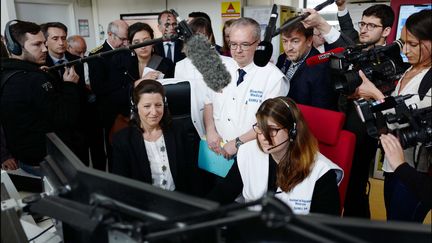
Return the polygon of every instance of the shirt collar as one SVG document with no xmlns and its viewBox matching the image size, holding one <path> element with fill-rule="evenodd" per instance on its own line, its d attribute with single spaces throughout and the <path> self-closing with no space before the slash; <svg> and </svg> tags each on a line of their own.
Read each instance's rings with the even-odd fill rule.
<svg viewBox="0 0 432 243">
<path fill-rule="evenodd" d="M 55 64 L 60 60 L 64 60 L 62 61 L 67 62 L 67 60 L 64 54 L 63 57 L 59 59 L 56 58 L 51 55 L 50 54 L 51 59 L 52 59 L 54 64 Z"/>
</svg>

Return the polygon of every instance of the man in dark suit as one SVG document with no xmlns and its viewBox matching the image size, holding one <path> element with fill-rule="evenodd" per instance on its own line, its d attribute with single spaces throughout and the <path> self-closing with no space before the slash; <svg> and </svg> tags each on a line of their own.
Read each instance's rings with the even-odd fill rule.
<svg viewBox="0 0 432 243">
<path fill-rule="evenodd" d="M 86 118 L 87 100 L 87 93 L 85 88 L 84 69 L 82 64 L 75 65 L 75 70 L 79 77 L 78 85 L 80 97 L 80 113 L 78 123 L 69 128 L 66 128 L 58 132 L 59 136 L 68 147 L 77 155 L 79 159 L 87 165 L 89 164 L 88 149 L 84 134 L 84 130 Z M 58 65 L 78 59 L 80 58 L 67 52 L 67 43 L 66 39 L 67 35 L 67 27 L 63 24 L 59 22 L 49 22 L 41 25 L 41 30 L 46 39 L 46 45 L 48 50 L 48 54 L 46 60 L 46 66 L 51 66 Z M 63 76 L 64 68 L 60 69 L 49 71 L 56 81 L 53 84 L 55 89 L 60 89 L 64 84 Z"/>
<path fill-rule="evenodd" d="M 98 115 L 95 96 L 91 89 L 90 84 L 89 78 L 88 63 L 83 63 L 84 69 L 84 77 L 87 95 L 86 119 L 85 130 L 85 136 L 90 152 L 91 160 L 93 165 L 98 164 L 106 164 L 106 160 L 104 140 L 103 128 Z M 79 35 L 72 35 L 67 38 L 68 48 L 67 47 L 68 52 L 74 55 L 78 56 L 82 58 L 86 57 L 87 47 L 85 39 Z"/>
<path fill-rule="evenodd" d="M 118 114 L 120 113 L 119 109 L 125 105 L 128 106 L 129 88 L 121 84 L 121 82 L 113 82 L 114 80 L 110 79 L 109 75 L 112 63 L 111 61 L 112 55 L 94 59 L 89 62 L 89 71 L 90 85 L 93 92 L 96 96 L 96 103 L 103 128 L 104 128 L 105 140 L 105 144 L 108 162 L 108 169 L 110 170 L 112 162 L 112 150 L 111 145 L 108 139 L 110 131 Z M 90 52 L 90 56 L 95 55 L 126 46 L 128 45 L 128 24 L 122 20 L 114 20 L 108 24 L 107 33 L 108 37 L 103 44 L 97 47 Z M 93 167 L 97 169 L 105 171 L 106 169 L 106 163 L 94 163 Z"/>
<path fill-rule="evenodd" d="M 154 47 L 155 53 L 160 56 L 165 57 L 173 61 L 174 64 L 179 61 L 186 57 L 182 51 L 183 43 L 180 39 L 175 41 L 167 41 L 160 43 L 155 44 Z M 165 35 L 171 35 L 176 34 L 175 29 L 177 26 L 177 21 L 174 15 L 169 11 L 164 11 L 159 14 L 158 19 L 158 27 L 161 33 Z"/>
<path fill-rule="evenodd" d="M 290 83 L 290 89 L 288 95 L 291 98 L 297 103 L 328 109 L 337 110 L 337 96 L 333 88 L 330 78 L 330 74 L 328 64 L 324 63 L 312 66 L 306 65 L 305 60 L 309 57 L 320 54 L 318 50 L 313 47 L 312 43 L 313 33 L 313 29 L 307 29 L 299 22 L 282 31 L 282 41 L 284 49 L 284 53 L 278 57 L 277 67 L 287 76 Z"/>
</svg>

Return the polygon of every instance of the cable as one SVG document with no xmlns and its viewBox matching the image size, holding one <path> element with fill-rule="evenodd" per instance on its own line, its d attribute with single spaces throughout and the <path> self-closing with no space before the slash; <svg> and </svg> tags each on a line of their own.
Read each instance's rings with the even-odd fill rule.
<svg viewBox="0 0 432 243">
<path fill-rule="evenodd" d="M 55 226 L 53 225 L 55 224 L 52 225 L 44 230 L 42 232 L 30 239 L 29 238 L 29 242 L 33 241 L 34 240 L 42 235 Z"/>
</svg>

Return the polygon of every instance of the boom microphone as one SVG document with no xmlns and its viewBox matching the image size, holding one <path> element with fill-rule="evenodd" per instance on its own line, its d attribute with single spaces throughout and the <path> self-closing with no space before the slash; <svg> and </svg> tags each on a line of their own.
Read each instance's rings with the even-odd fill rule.
<svg viewBox="0 0 432 243">
<path fill-rule="evenodd" d="M 306 63 L 308 66 L 312 66 L 327 62 L 329 61 L 331 56 L 345 51 L 345 48 L 342 47 L 338 47 L 331 50 L 318 55 L 313 56 L 306 59 Z"/>
<path fill-rule="evenodd" d="M 195 34 L 186 41 L 187 55 L 191 60 L 193 65 L 195 66 L 202 75 L 204 80 L 208 87 L 217 92 L 218 92 L 229 84 L 231 80 L 231 76 L 222 62 L 221 58 L 214 48 L 211 48 L 211 44 L 205 36 L 199 34 Z"/>
<path fill-rule="evenodd" d="M 266 150 L 268 151 L 272 150 L 284 144 L 290 140 L 290 138 L 289 138 L 283 142 L 268 149 Z"/>
<path fill-rule="evenodd" d="M 290 26 L 298 22 L 303 20 L 309 16 L 310 14 L 311 13 L 307 12 L 303 14 L 292 18 L 279 28 L 273 33 L 273 37 L 279 35 L 281 31 L 285 30 L 286 29 Z M 335 1 L 333 0 L 328 0 L 318 5 L 314 8 L 314 10 L 319 11 L 325 7 L 333 3 Z"/>
<path fill-rule="evenodd" d="M 265 33 L 264 40 L 260 42 L 255 51 L 254 58 L 254 62 L 256 66 L 262 67 L 266 66 L 269 61 L 270 61 L 273 51 L 273 47 L 271 42 L 275 28 L 276 23 L 278 15 L 277 10 L 277 5 L 273 3 L 271 14 L 268 25 L 267 25 Z"/>
</svg>

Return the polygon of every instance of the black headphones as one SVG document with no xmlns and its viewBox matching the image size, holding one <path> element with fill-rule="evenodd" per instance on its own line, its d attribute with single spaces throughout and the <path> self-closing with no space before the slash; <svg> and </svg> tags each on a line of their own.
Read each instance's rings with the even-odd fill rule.
<svg viewBox="0 0 432 243">
<path fill-rule="evenodd" d="M 10 53 L 18 56 L 22 54 L 22 48 L 20 44 L 14 40 L 14 39 L 10 31 L 10 25 L 14 24 L 12 23 L 14 22 L 18 22 L 18 20 L 10 20 L 12 21 L 8 21 L 5 27 L 5 34 L 6 46 L 8 50 Z"/>
<path fill-rule="evenodd" d="M 296 119 L 288 103 L 281 97 L 277 98 L 282 101 L 287 107 L 291 115 L 293 120 L 293 124 L 292 128 L 288 131 L 289 141 L 291 144 L 296 139 L 297 133 L 296 122 L 297 124 Z"/>
<path fill-rule="evenodd" d="M 130 119 L 134 119 L 134 118 L 139 116 L 138 114 L 138 110 L 137 106 L 133 100 L 133 97 L 130 97 L 130 103 L 131 107 L 130 111 L 131 115 L 130 113 Z M 164 100 L 164 112 L 165 114 L 168 110 L 168 105 L 167 98 L 165 95 Z"/>
</svg>

